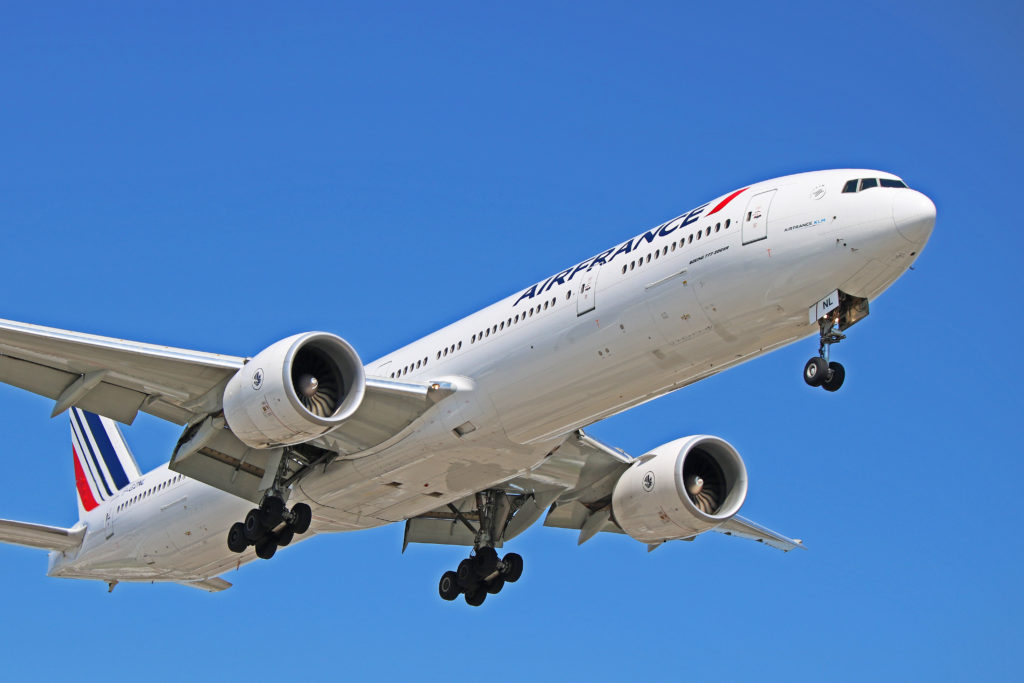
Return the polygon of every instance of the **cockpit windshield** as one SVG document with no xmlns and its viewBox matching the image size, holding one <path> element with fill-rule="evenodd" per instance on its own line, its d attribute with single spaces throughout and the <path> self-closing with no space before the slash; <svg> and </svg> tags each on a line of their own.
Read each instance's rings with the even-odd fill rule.
<svg viewBox="0 0 1024 683">
<path fill-rule="evenodd" d="M 846 182 L 842 191 L 844 193 L 853 193 L 880 186 L 886 188 L 909 188 L 902 180 L 886 178 L 876 179 L 878 178 L 866 178 L 864 179 L 853 179 Z"/>
</svg>

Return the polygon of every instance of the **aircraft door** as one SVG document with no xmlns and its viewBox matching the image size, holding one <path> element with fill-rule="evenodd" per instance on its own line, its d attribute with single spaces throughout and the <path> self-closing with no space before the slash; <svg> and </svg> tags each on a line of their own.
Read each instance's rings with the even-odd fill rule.
<svg viewBox="0 0 1024 683">
<path fill-rule="evenodd" d="M 582 278 L 577 288 L 577 315 L 581 316 L 594 310 L 596 306 L 596 289 L 597 277 L 600 271 L 600 266 L 592 270 L 581 274 Z"/>
<path fill-rule="evenodd" d="M 742 231 L 742 241 L 744 245 L 767 238 L 768 216 L 771 203 L 777 190 L 773 189 L 768 191 L 759 193 L 750 198 L 743 218 Z"/>
</svg>

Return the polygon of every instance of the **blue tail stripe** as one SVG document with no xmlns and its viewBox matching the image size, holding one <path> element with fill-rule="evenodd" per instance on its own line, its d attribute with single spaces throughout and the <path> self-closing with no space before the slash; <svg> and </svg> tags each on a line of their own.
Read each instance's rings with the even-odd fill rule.
<svg viewBox="0 0 1024 683">
<path fill-rule="evenodd" d="M 89 433 L 82 422 L 79 410 L 72 410 L 72 414 L 79 428 L 80 439 L 82 447 L 92 462 L 96 472 L 97 478 L 106 492 L 108 498 L 113 495 L 108 484 L 94 452 L 89 438 Z"/>
<path fill-rule="evenodd" d="M 108 470 L 118 491 L 128 485 L 129 480 L 115 449 L 103 424 L 98 415 L 89 412 L 83 411 L 85 417 Z"/>
</svg>

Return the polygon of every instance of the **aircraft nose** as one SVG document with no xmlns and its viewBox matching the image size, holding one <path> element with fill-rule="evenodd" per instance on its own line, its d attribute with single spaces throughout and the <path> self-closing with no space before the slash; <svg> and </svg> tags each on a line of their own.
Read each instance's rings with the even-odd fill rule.
<svg viewBox="0 0 1024 683">
<path fill-rule="evenodd" d="M 912 190 L 901 190 L 893 193 L 892 213 L 895 226 L 898 232 L 906 239 L 915 244 L 923 244 L 929 236 L 934 226 L 936 215 L 936 209 L 934 204 L 925 194 Z"/>
</svg>

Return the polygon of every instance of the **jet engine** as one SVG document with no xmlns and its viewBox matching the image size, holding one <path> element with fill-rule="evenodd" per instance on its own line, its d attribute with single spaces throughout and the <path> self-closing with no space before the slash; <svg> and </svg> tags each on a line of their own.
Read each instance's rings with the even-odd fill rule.
<svg viewBox="0 0 1024 683">
<path fill-rule="evenodd" d="M 255 448 L 268 448 L 305 442 L 335 428 L 354 413 L 361 403 L 365 390 L 365 376 L 362 362 L 353 348 L 340 337 L 325 332 L 308 332 L 284 339 L 270 346 L 255 356 L 228 381 L 223 398 L 224 416 L 233 433 L 248 446 Z"/>
<path fill-rule="evenodd" d="M 631 537 L 641 542 L 652 543 L 691 537 L 720 525 L 738 512 L 746 497 L 748 481 L 745 466 L 739 454 L 731 444 L 715 436 L 698 435 L 679 439 L 663 445 L 640 457 L 618 480 L 613 490 L 612 511 L 616 522 Z"/>
</svg>

